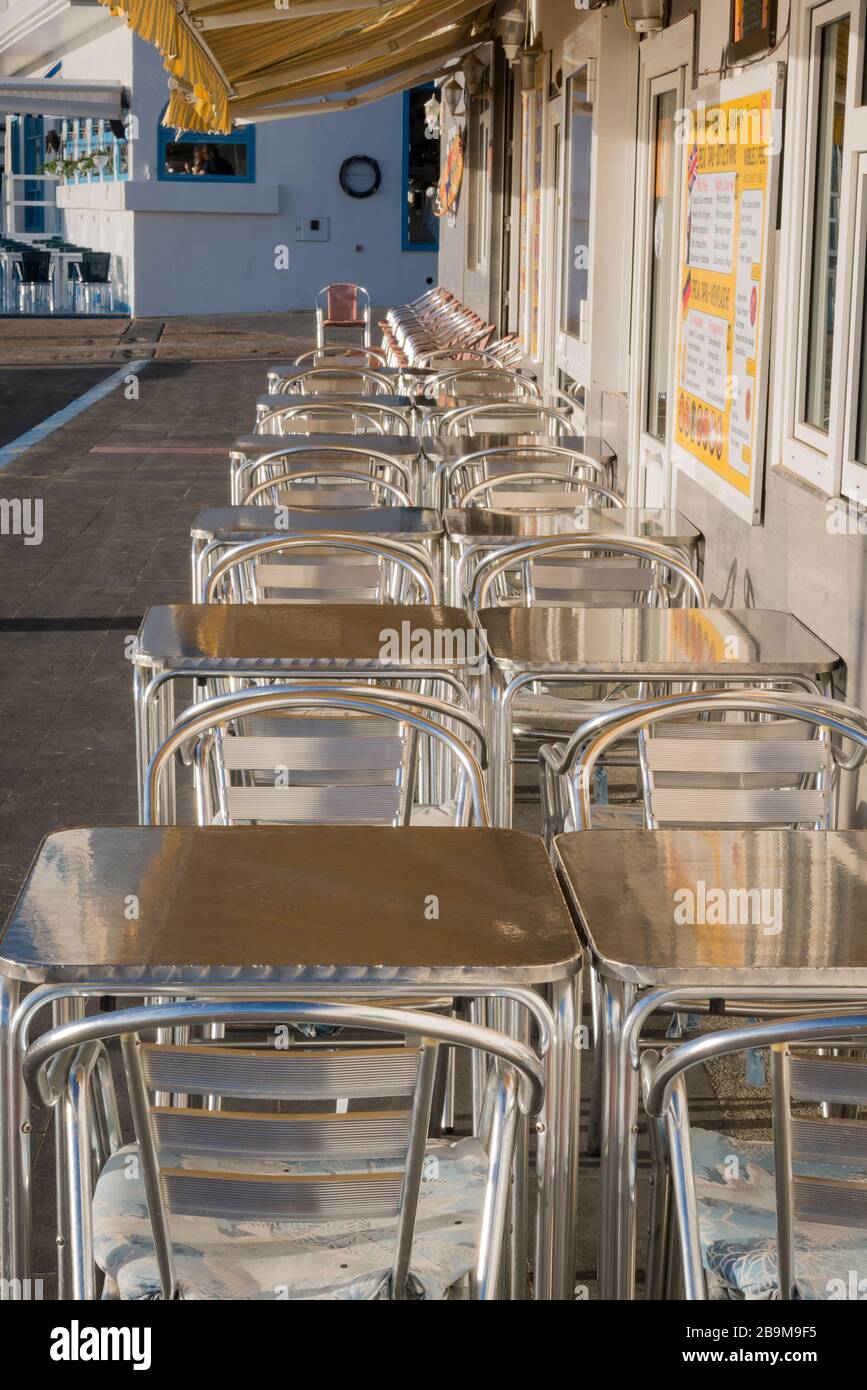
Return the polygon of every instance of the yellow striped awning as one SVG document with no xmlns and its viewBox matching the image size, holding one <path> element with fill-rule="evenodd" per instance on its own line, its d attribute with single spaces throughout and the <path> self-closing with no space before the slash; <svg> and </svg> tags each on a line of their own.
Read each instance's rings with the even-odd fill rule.
<svg viewBox="0 0 867 1390">
<path fill-rule="evenodd" d="M 109 0 L 107 0 L 99 0 L 116 15 L 125 17 L 131 29 L 158 48 L 170 77 L 170 97 L 163 123 L 176 128 L 207 133 L 229 133 L 234 119 L 259 120 L 353 106 L 411 84 L 440 70 L 447 60 L 483 39 L 494 5 L 476 0 Z"/>
</svg>

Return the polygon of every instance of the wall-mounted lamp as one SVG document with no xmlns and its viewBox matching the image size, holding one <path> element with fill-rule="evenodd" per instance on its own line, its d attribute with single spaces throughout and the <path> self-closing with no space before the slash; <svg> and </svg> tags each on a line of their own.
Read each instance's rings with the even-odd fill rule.
<svg viewBox="0 0 867 1390">
<path fill-rule="evenodd" d="M 527 91 L 533 89 L 536 84 L 538 62 L 542 57 L 542 45 L 540 36 L 536 36 L 532 44 L 525 47 L 520 51 L 519 58 L 523 90 Z"/>
<path fill-rule="evenodd" d="M 477 57 L 476 53 L 469 53 L 464 58 L 461 65 L 465 81 L 464 85 L 466 93 L 471 97 L 482 96 L 487 69 L 485 63 Z"/>
<path fill-rule="evenodd" d="M 427 139 L 432 140 L 439 139 L 441 132 L 441 106 L 435 94 L 432 94 L 428 101 L 424 105 L 424 111 L 426 126 L 425 135 Z"/>
<path fill-rule="evenodd" d="M 463 98 L 464 89 L 454 76 L 442 87 L 442 98 L 444 106 L 450 117 L 454 117 L 457 111 L 458 106 Z"/>
<path fill-rule="evenodd" d="M 664 26 L 666 0 L 623 0 L 623 6 L 627 27 L 638 33 L 642 33 L 662 30 Z"/>
<path fill-rule="evenodd" d="M 507 59 L 512 64 L 517 58 L 526 32 L 527 16 L 524 7 L 516 3 L 511 5 L 508 9 L 497 17 L 496 26 L 501 39 Z"/>
</svg>

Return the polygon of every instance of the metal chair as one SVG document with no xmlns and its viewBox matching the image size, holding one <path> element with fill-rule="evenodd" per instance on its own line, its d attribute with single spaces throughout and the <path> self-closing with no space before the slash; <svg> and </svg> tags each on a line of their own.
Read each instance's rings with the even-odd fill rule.
<svg viewBox="0 0 867 1390">
<path fill-rule="evenodd" d="M 314 442 L 300 442 L 299 436 L 285 436 L 288 442 L 285 446 L 258 457 L 245 458 L 233 456 L 230 460 L 230 494 L 235 505 L 260 482 L 278 477 L 303 465 L 315 470 L 320 468 L 326 471 L 344 470 L 365 473 L 395 484 L 408 496 L 414 493 L 414 480 L 410 466 L 403 460 L 378 449 L 375 442 L 370 445 L 360 443 L 362 436 L 348 436 L 345 444 L 318 444 Z"/>
<path fill-rule="evenodd" d="M 867 1043 L 867 1014 L 853 1006 L 832 1012 L 729 1029 L 686 1042 L 663 1054 L 646 1050 L 642 1059 L 642 1087 L 654 1158 L 654 1193 L 672 1197 L 675 1210 L 683 1298 L 808 1299 L 862 1297 L 857 1279 L 867 1254 L 867 1124 L 856 1112 L 867 1105 L 867 1058 L 851 1054 Z M 685 1076 L 692 1067 L 757 1049 L 769 1049 L 773 1142 L 748 1142 L 691 1127 Z M 653 1282 L 648 1296 L 655 1297 L 671 1278 L 666 1256 L 670 1237 L 665 1225 L 655 1224 L 650 1260 Z M 823 1110 L 841 1106 L 851 1108 L 844 1118 L 824 1118 Z"/>
<path fill-rule="evenodd" d="M 434 470 L 428 482 L 428 489 L 437 506 L 443 509 L 461 506 L 468 491 L 490 480 L 513 479 L 518 475 L 556 478 L 565 485 L 566 480 L 578 480 L 589 483 L 597 483 L 614 496 L 606 466 L 582 453 L 560 446 L 553 439 L 545 443 L 528 443 L 524 440 L 514 445 L 486 447 L 471 451 L 455 459 L 444 459 Z M 598 505 L 623 505 L 619 497 L 612 503 L 603 502 Z"/>
<path fill-rule="evenodd" d="M 489 401 L 479 404 L 462 404 L 427 417 L 423 424 L 427 434 L 439 434 L 446 437 L 454 435 L 499 434 L 519 436 L 543 436 L 555 438 L 560 435 L 571 435 L 574 428 L 569 417 L 560 410 L 528 398 L 526 402 L 513 400 Z"/>
<path fill-rule="evenodd" d="M 90 314 L 96 312 L 114 312 L 114 294 L 111 279 L 111 254 L 107 252 L 83 251 L 81 258 L 73 267 L 76 277 L 74 283 L 74 306 L 77 311 Z"/>
<path fill-rule="evenodd" d="M 490 351 L 478 349 L 449 349 L 445 348 L 432 351 L 417 358 L 413 365 L 434 372 L 442 372 L 452 368 L 461 369 L 477 364 L 499 368 L 503 366 L 502 361 Z"/>
<path fill-rule="evenodd" d="M 37 1104 L 64 1108 L 71 1219 L 71 1286 L 74 1300 L 97 1298 L 96 1258 L 108 1269 L 102 1296 L 163 1299 L 212 1297 L 331 1298 L 443 1298 L 463 1286 L 474 1299 L 498 1297 L 513 1156 L 520 1117 L 538 1115 L 545 1099 L 542 1066 L 530 1049 L 498 1032 L 432 1014 L 366 1004 L 238 1000 L 184 1002 L 126 1008 L 54 1027 L 29 1046 L 23 1060 L 24 1083 Z M 428 1140 L 439 1049 L 471 1048 L 485 1064 L 488 1085 L 477 1135 L 457 1143 Z M 90 1137 L 95 1123 L 91 1079 L 111 1040 L 119 1038 L 136 1144 L 120 1147 L 116 1131 L 109 1142 L 110 1154 L 94 1185 Z M 218 1040 L 188 1046 L 148 1041 L 153 1029 L 218 1033 L 233 1025 L 269 1026 L 274 1038 L 297 1028 L 360 1030 L 359 1045 L 348 1048 L 319 1039 L 301 1046 L 235 1049 Z M 165 1105 L 164 1094 L 215 1096 L 225 1103 L 220 1110 Z M 339 1098 L 361 1101 L 361 1108 L 335 1113 L 315 1108 Z"/>
<path fill-rule="evenodd" d="M 860 710 L 816 694 L 743 688 L 689 692 L 624 703 L 612 710 L 600 711 L 577 729 L 565 746 L 542 748 L 540 758 L 545 837 L 548 843 L 564 829 L 592 829 L 594 769 L 618 742 L 637 737 L 642 785 L 642 824 L 649 829 L 664 827 L 782 827 L 827 830 L 836 825 L 840 775 L 858 768 L 867 756 L 867 718 Z M 843 755 L 840 744 L 855 744 L 855 750 Z M 725 716 L 740 715 L 736 723 Z"/>
<path fill-rule="evenodd" d="M 363 344 L 370 347 L 371 317 L 370 294 L 365 288 L 350 282 L 335 282 L 323 288 L 316 297 L 316 322 L 317 348 L 325 346 L 326 330 L 332 328 L 361 330 Z"/>
<path fill-rule="evenodd" d="M 436 587 L 427 559 L 418 548 L 401 542 L 378 540 L 340 532 L 296 533 L 286 536 L 275 536 L 233 547 L 216 562 L 205 587 L 205 602 L 262 603 L 302 602 L 306 603 L 433 604 L 437 602 Z"/>
<path fill-rule="evenodd" d="M 19 278 L 18 289 L 18 311 L 27 314 L 54 313 L 55 303 L 52 257 L 50 252 L 30 249 L 20 251 L 20 257 L 15 264 Z"/>
<path fill-rule="evenodd" d="M 534 470 L 503 475 L 485 480 L 467 489 L 458 502 L 459 507 L 481 506 L 504 510 L 551 509 L 576 511 L 581 508 L 594 507 L 625 507 L 623 499 L 602 484 L 588 481 L 577 475 L 567 476 L 551 471 Z"/>
<path fill-rule="evenodd" d="M 333 403 L 313 404 L 309 402 L 299 406 L 278 406 L 260 417 L 255 424 L 255 434 L 290 434 L 342 433 L 355 434 L 409 434 L 407 420 L 400 410 L 391 406 L 377 405 L 374 398 L 344 398 L 333 397 Z"/>
<path fill-rule="evenodd" d="M 298 468 L 270 477 L 255 486 L 242 497 L 241 505 L 263 505 L 275 507 L 328 509 L 333 508 L 388 506 L 410 507 L 411 503 L 409 496 L 403 489 L 372 474 L 356 470 L 312 466 L 308 468 Z"/>
<path fill-rule="evenodd" d="M 308 395 L 350 395 L 356 397 L 363 397 L 394 393 L 394 381 L 373 368 L 361 366 L 326 365 L 312 367 L 279 381 L 276 385 L 276 393 Z"/>
<path fill-rule="evenodd" d="M 181 753 L 194 769 L 196 820 L 199 825 L 278 824 L 340 824 L 454 826 L 489 825 L 484 773 L 488 747 L 483 727 L 473 715 L 455 705 L 413 690 L 325 683 L 313 680 L 220 694 L 186 709 L 151 759 L 146 773 L 143 823 L 159 824 L 163 816 L 163 779 L 176 753 Z M 438 770 L 435 797 L 428 774 L 435 764 Z"/>
<path fill-rule="evenodd" d="M 635 538 L 588 538 L 561 536 L 509 544 L 480 557 L 462 557 L 458 567 L 459 592 L 467 591 L 471 608 L 508 605 L 534 606 L 539 605 L 611 607 L 632 606 L 707 606 L 707 596 L 700 580 L 682 558 L 664 546 Z M 465 576 L 469 563 L 476 566 L 470 580 Z"/>
<path fill-rule="evenodd" d="M 539 399 L 540 389 L 536 382 L 511 369 L 500 367 L 476 367 L 471 364 L 439 372 L 426 380 L 422 394 L 426 400 L 436 400 L 441 396 L 452 397 L 461 402 L 484 401 L 492 398 L 511 399 Z"/>
</svg>

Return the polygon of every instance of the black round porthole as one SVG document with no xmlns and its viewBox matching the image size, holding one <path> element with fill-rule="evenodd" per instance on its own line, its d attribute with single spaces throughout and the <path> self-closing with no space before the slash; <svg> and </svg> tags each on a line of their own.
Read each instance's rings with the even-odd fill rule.
<svg viewBox="0 0 867 1390">
<path fill-rule="evenodd" d="M 347 195 L 354 198 L 368 198 L 378 191 L 381 183 L 381 171 L 378 162 L 373 158 L 362 155 L 354 155 L 344 160 L 340 166 L 339 177 L 340 186 Z"/>
</svg>

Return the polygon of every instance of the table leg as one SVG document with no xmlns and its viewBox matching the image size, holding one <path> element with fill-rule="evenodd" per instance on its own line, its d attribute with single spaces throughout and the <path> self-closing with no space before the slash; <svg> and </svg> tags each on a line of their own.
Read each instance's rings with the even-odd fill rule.
<svg viewBox="0 0 867 1390">
<path fill-rule="evenodd" d="M 600 1158 L 600 1210 L 598 1260 L 598 1298 L 607 1300 L 616 1296 L 617 1196 L 618 1117 L 620 1106 L 620 1078 L 618 1069 L 625 1007 L 625 988 L 620 981 L 612 979 L 601 979 L 602 1018 L 603 1076 Z"/>
<path fill-rule="evenodd" d="M 498 669 L 494 667 L 491 672 L 490 695 L 491 783 L 493 823 L 496 827 L 511 828 L 512 820 L 512 736 L 511 701 Z"/>
<path fill-rule="evenodd" d="M 14 1191 L 19 1125 L 15 1060 L 10 1051 L 10 1034 L 12 1018 L 18 1003 L 21 988 L 18 981 L 0 975 L 0 1296 L 8 1296 L 16 1266 L 13 1239 Z"/>
<path fill-rule="evenodd" d="M 575 1006 L 580 1003 L 580 975 L 574 979 L 559 981 L 552 986 L 552 1010 L 554 1015 L 557 1059 L 556 1137 L 551 1139 L 556 1145 L 554 1204 L 556 1216 L 553 1258 L 554 1273 L 552 1295 L 556 1299 L 567 1300 L 572 1298 L 575 1272 L 577 1175 L 577 1114 L 580 1102 L 580 1038 Z"/>
</svg>

